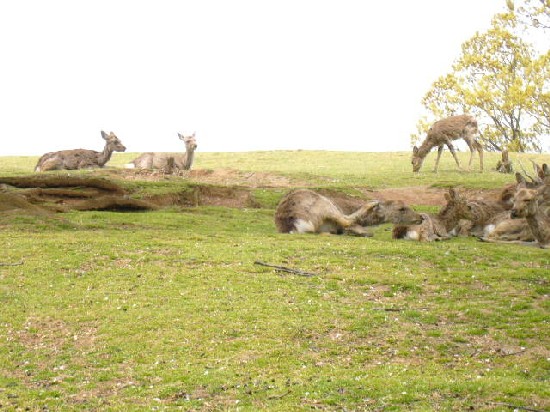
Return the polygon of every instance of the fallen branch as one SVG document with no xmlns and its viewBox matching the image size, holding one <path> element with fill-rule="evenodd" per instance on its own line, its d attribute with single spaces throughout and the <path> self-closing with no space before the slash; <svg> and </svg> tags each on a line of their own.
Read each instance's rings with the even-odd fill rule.
<svg viewBox="0 0 550 412">
<path fill-rule="evenodd" d="M 286 396 L 290 394 L 291 392 L 289 389 L 288 391 L 284 393 L 279 395 L 274 395 L 267 398 L 270 400 L 274 400 L 281 399 Z"/>
<path fill-rule="evenodd" d="M 372 308 L 372 310 L 379 311 L 395 312 L 399 312 L 405 310 L 401 308 Z"/>
<path fill-rule="evenodd" d="M 267 267 L 273 268 L 277 270 L 285 272 L 299 275 L 308 277 L 317 276 L 317 274 L 296 269 L 289 268 L 287 267 L 274 265 L 266 263 L 259 261 L 255 261 L 254 264 Z"/>
<path fill-rule="evenodd" d="M 4 263 L 0 262 L 0 266 L 18 266 L 23 265 L 24 262 L 22 260 L 21 262 L 13 263 Z"/>
</svg>

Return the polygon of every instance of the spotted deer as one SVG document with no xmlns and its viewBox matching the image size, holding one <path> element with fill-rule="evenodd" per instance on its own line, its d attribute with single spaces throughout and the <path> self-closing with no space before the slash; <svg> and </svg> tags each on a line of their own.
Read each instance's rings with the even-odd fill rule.
<svg viewBox="0 0 550 412">
<path fill-rule="evenodd" d="M 433 147 L 438 147 L 438 152 L 433 172 L 437 172 L 440 159 L 444 146 L 448 147 L 459 169 L 461 168 L 460 162 L 451 141 L 459 139 L 464 139 L 470 150 L 469 168 L 470 169 L 475 149 L 478 153 L 480 162 L 480 171 L 483 171 L 483 147 L 474 137 L 478 132 L 477 121 L 472 115 L 459 115 L 445 118 L 434 123 L 428 131 L 427 136 L 420 147 L 414 146 L 411 162 L 413 166 L 413 172 L 419 172 L 426 157 Z"/>
<path fill-rule="evenodd" d="M 102 152 L 84 149 L 65 150 L 61 151 L 47 153 L 40 157 L 35 168 L 35 172 L 40 172 L 52 170 L 71 170 L 93 168 L 102 168 L 110 159 L 113 152 L 123 152 L 127 149 L 113 132 L 107 133 L 101 131 L 102 138 L 105 140 L 105 146 Z"/>
<path fill-rule="evenodd" d="M 330 199 L 314 191 L 307 189 L 299 189 L 287 193 L 278 204 L 275 214 L 275 225 L 280 233 L 315 233 L 348 234 L 360 236 L 373 236 L 364 227 L 389 222 L 405 224 L 420 223 L 421 219 L 420 215 L 400 201 L 384 202 L 375 200 L 367 202 L 353 213 L 345 215 L 339 207 Z"/>
<path fill-rule="evenodd" d="M 150 152 L 144 153 L 129 163 L 126 167 L 141 169 L 162 169 L 171 173 L 175 171 L 190 170 L 194 160 L 194 153 L 197 147 L 195 133 L 189 136 L 184 136 L 178 132 L 179 139 L 183 141 L 185 145 L 185 153 L 172 153 Z"/>
</svg>

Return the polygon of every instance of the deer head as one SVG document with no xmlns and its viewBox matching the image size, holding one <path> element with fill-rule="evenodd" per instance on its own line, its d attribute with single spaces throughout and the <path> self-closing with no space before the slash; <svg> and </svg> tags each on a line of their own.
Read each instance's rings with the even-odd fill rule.
<svg viewBox="0 0 550 412">
<path fill-rule="evenodd" d="M 511 212 L 511 218 L 520 218 L 535 215 L 538 208 L 538 198 L 540 193 L 539 189 L 527 187 L 527 183 L 524 177 L 518 172 L 516 174 L 516 179 L 518 183 L 514 199 L 514 203 Z M 543 185 L 542 189 L 544 189 Z"/>
<path fill-rule="evenodd" d="M 411 161 L 411 163 L 413 166 L 413 172 L 418 172 L 422 166 L 425 157 L 420 156 L 419 153 L 419 149 L 416 145 L 413 148 L 413 153 Z"/>
<path fill-rule="evenodd" d="M 112 151 L 123 152 L 127 149 L 126 148 L 118 138 L 112 131 L 108 134 L 103 131 L 101 131 L 102 138 L 107 141 L 107 147 Z"/>
<path fill-rule="evenodd" d="M 189 136 L 184 136 L 178 132 L 178 136 L 180 140 L 184 141 L 186 147 L 186 151 L 188 151 L 192 152 L 196 150 L 197 146 L 195 135 L 195 133 Z"/>
</svg>

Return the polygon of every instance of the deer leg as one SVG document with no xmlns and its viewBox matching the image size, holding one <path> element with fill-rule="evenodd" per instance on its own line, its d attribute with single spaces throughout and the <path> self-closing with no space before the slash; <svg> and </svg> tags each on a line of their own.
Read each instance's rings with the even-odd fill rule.
<svg viewBox="0 0 550 412">
<path fill-rule="evenodd" d="M 345 229 L 345 233 L 350 235 L 357 236 L 368 237 L 372 237 L 373 233 L 369 231 L 364 227 L 360 225 L 354 224 Z"/>
<path fill-rule="evenodd" d="M 466 140 L 466 142 L 471 152 L 469 162 L 469 169 L 471 169 L 471 165 L 473 160 L 474 152 L 475 151 L 479 152 L 478 153 L 479 158 L 480 162 L 480 172 L 483 172 L 483 150 L 482 146 L 479 142 Z"/>
<path fill-rule="evenodd" d="M 443 151 L 444 146 L 443 145 L 439 145 L 441 146 L 438 146 L 438 152 L 435 164 L 434 171 L 435 172 L 439 171 L 438 170 L 438 167 L 441 155 Z"/>
<path fill-rule="evenodd" d="M 479 142 L 475 142 L 476 148 L 478 152 L 480 164 L 480 172 L 483 172 L 483 147 Z"/>
<path fill-rule="evenodd" d="M 462 169 L 460 162 L 456 154 L 454 147 L 450 141 L 447 141 L 446 145 L 447 145 L 459 169 Z"/>
</svg>

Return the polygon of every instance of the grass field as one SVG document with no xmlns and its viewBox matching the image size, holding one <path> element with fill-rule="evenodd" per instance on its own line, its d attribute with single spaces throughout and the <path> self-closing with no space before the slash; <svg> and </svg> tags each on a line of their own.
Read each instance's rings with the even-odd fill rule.
<svg viewBox="0 0 550 412">
<path fill-rule="evenodd" d="M 258 208 L 198 207 L 173 207 L 147 213 L 71 212 L 49 217 L 0 214 L 1 257 L 0 264 L 0 410 L 199 410 L 284 411 L 315 410 L 404 411 L 461 410 L 493 411 L 550 410 L 550 251 L 531 247 L 482 243 L 473 238 L 456 238 L 446 242 L 420 243 L 392 240 L 388 225 L 376 228 L 374 238 L 277 234 L 273 222 L 274 205 L 286 188 L 261 187 L 263 200 Z M 513 176 L 491 172 L 499 156 L 486 154 L 486 173 L 459 172 L 446 152 L 438 174 L 431 173 L 433 154 L 419 175 L 412 174 L 408 153 L 292 152 L 198 153 L 194 169 L 260 171 L 314 185 L 350 191 L 365 188 L 448 186 L 491 189 L 513 182 Z M 31 174 L 37 157 L 0 157 L 0 176 Z M 163 182 L 133 181 L 130 187 L 157 191 L 159 183 L 174 191 L 183 184 L 180 178 Z M 530 160 L 550 163 L 550 155 L 512 155 L 511 160 L 531 171 Z M 257 265 L 256 261 L 303 270 L 316 275 L 307 277 Z M 109 165 L 119 169 L 133 154 L 116 154 Z"/>
</svg>

